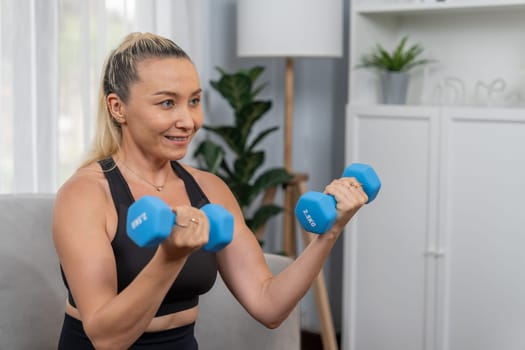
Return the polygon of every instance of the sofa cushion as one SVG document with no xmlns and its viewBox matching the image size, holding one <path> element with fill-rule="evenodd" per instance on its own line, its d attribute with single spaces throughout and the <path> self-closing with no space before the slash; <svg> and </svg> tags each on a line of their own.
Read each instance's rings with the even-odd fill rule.
<svg viewBox="0 0 525 350">
<path fill-rule="evenodd" d="M 216 283 L 211 291 L 201 297 L 199 303 L 200 311 L 196 326 L 196 336 L 199 343 L 199 349 L 206 350 L 224 350 L 239 349 L 262 350 L 300 350 L 300 306 L 296 307 L 285 321 L 277 329 L 268 329 L 252 318 L 241 306 L 229 291 L 219 275 Z M 264 254 L 272 273 L 277 274 L 292 262 L 291 258 L 273 254 Z"/>
</svg>

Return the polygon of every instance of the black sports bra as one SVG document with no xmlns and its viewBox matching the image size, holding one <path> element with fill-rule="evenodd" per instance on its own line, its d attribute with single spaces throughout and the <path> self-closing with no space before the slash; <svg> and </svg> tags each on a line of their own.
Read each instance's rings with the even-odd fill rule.
<svg viewBox="0 0 525 350">
<path fill-rule="evenodd" d="M 126 221 L 127 211 L 134 199 L 126 182 L 112 158 L 107 158 L 99 162 L 109 183 L 111 193 L 118 215 L 118 225 L 116 234 L 111 244 L 115 255 L 117 272 L 118 292 L 120 292 L 130 284 L 136 276 L 152 258 L 157 248 L 142 248 L 136 245 L 128 236 L 126 232 Z M 199 296 L 210 290 L 215 282 L 217 274 L 216 255 L 201 249 L 190 255 L 181 271 L 166 295 L 155 316 L 160 316 L 188 309 L 197 305 Z M 172 161 L 171 164 L 174 171 L 183 181 L 192 206 L 199 208 L 208 203 L 209 201 L 195 180 L 178 162 Z M 64 274 L 62 270 L 62 276 L 68 292 L 68 297 L 71 305 L 75 305 Z"/>
</svg>

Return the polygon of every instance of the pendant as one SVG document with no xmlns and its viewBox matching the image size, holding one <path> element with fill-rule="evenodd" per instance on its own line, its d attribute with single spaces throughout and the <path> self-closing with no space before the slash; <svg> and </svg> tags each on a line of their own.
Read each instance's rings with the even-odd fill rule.
<svg viewBox="0 0 525 350">
<path fill-rule="evenodd" d="M 160 186 L 156 186 L 156 190 L 159 192 L 161 192 L 163 189 L 164 185 Z"/>
</svg>

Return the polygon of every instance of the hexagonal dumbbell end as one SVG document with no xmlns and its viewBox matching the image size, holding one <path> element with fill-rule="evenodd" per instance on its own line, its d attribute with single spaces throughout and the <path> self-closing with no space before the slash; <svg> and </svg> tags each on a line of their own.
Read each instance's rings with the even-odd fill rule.
<svg viewBox="0 0 525 350">
<path fill-rule="evenodd" d="M 332 227 L 336 220 L 337 215 L 336 206 L 336 202 L 333 196 L 318 192 L 310 191 L 303 194 L 299 199 L 295 209 L 295 214 L 300 224 L 306 231 L 319 234 L 325 233 L 327 231 Z"/>
<path fill-rule="evenodd" d="M 356 178 L 358 182 L 362 184 L 363 190 L 368 196 L 368 204 L 375 199 L 381 187 L 381 183 L 378 176 L 372 167 L 366 164 L 358 163 L 352 163 L 343 171 L 342 177 L 352 177 Z"/>
<path fill-rule="evenodd" d="M 152 196 L 143 196 L 129 207 L 127 217 L 127 232 L 129 237 L 140 247 L 155 247 L 168 237 L 175 222 L 176 216 L 168 205 L 158 197 Z"/>
<path fill-rule="evenodd" d="M 232 241 L 233 237 L 234 220 L 232 214 L 223 207 L 217 204 L 207 204 L 200 209 L 207 215 L 210 227 L 208 243 L 202 249 L 212 252 L 216 252 L 222 249 Z"/>
</svg>

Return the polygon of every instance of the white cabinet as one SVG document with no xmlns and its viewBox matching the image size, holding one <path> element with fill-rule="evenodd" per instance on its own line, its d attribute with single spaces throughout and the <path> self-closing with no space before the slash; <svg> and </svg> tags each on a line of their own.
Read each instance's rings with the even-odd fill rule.
<svg viewBox="0 0 525 350">
<path fill-rule="evenodd" d="M 525 168 L 525 113 L 519 109 L 398 106 L 350 106 L 347 112 L 347 163 L 359 161 L 373 165 L 381 178 L 383 186 L 377 199 L 362 210 L 345 234 L 343 349 L 360 350 L 525 350 Z"/>
<path fill-rule="evenodd" d="M 443 114 L 443 125 L 441 174 L 440 178 L 439 235 L 438 245 L 445 253 L 443 261 L 437 268 L 443 270 L 439 287 L 439 314 L 441 333 L 439 340 L 440 348 L 455 350 L 464 349 L 516 349 L 525 349 L 525 263 L 525 201 L 525 114 L 523 110 L 500 110 L 496 109 L 478 110 L 446 109 Z"/>
<path fill-rule="evenodd" d="M 437 111 L 433 108 L 378 107 L 349 108 L 347 123 L 347 163 L 358 161 L 370 164 L 377 170 L 382 182 L 382 188 L 376 200 L 362 210 L 344 235 L 345 262 L 344 276 L 343 349 L 362 350 L 385 349 L 421 350 L 429 332 L 427 320 L 432 309 L 426 293 L 434 289 L 435 269 L 426 253 L 436 251 L 434 227 L 429 223 L 436 221 L 436 206 L 437 162 L 439 128 Z"/>
<path fill-rule="evenodd" d="M 348 228 L 344 238 L 343 327 L 343 350 L 525 350 L 525 42 L 525 0 L 350 0 L 349 91 L 346 125 L 346 164 L 357 161 L 372 164 L 384 183 L 377 199 L 361 211 Z M 380 99 L 377 72 L 354 68 L 360 57 L 378 43 L 390 49 L 405 35 L 409 35 L 409 43 L 420 42 L 425 48 L 424 57 L 438 60 L 434 65 L 412 71 L 407 106 L 378 105 Z"/>
</svg>

